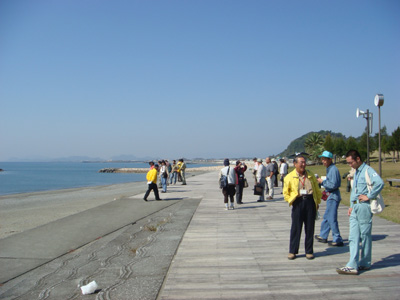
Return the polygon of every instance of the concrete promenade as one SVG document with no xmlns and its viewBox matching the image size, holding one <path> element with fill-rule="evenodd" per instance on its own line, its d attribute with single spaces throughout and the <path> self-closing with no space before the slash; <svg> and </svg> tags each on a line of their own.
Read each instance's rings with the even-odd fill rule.
<svg viewBox="0 0 400 300">
<path fill-rule="evenodd" d="M 244 205 L 235 205 L 235 210 L 225 210 L 222 195 L 217 183 L 218 171 L 187 178 L 188 186 L 177 185 L 169 187 L 169 192 L 160 196 L 167 201 L 159 202 L 154 201 L 144 202 L 140 193 L 81 213 L 34 229 L 36 236 L 49 235 L 55 239 L 43 238 L 39 246 L 29 238 L 33 236 L 25 232 L 0 240 L 0 263 L 3 262 L 1 272 L 4 284 L 0 285 L 0 299 L 230 299 L 398 299 L 400 292 L 400 226 L 375 216 L 373 228 L 373 268 L 356 276 L 336 274 L 335 268 L 344 266 L 348 259 L 348 226 L 347 207 L 339 206 L 339 224 L 346 246 L 334 249 L 326 244 L 314 243 L 315 259 L 310 261 L 305 258 L 302 238 L 299 256 L 293 261 L 287 260 L 291 210 L 283 199 L 280 188 L 275 188 L 275 198 L 259 204 L 251 188 L 244 189 Z M 90 232 L 89 240 L 83 241 L 83 234 L 69 235 L 68 245 L 61 250 L 55 234 L 59 232 L 67 233 L 69 228 L 80 228 L 83 233 L 87 227 Z M 78 285 L 86 284 L 95 279 L 100 289 L 93 295 L 81 295 Z M 37 265 L 22 271 L 16 271 L 25 261 L 30 262 L 41 260 Z M 248 170 L 246 175 L 251 187 L 253 179 Z M 147 206 L 145 215 L 136 214 Z M 320 221 L 316 221 L 316 235 L 319 231 Z M 13 257 L 5 257 L 3 249 Z M 320 210 L 322 216 L 325 208 L 323 203 Z M 135 211 L 136 215 L 129 216 Z"/>
</svg>

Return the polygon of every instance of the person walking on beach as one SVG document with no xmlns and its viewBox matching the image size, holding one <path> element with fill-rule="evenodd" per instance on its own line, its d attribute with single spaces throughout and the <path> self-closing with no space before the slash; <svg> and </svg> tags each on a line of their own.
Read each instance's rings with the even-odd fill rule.
<svg viewBox="0 0 400 300">
<path fill-rule="evenodd" d="M 267 199 L 270 200 L 272 200 L 274 195 L 275 175 L 275 167 L 273 163 L 271 161 L 270 157 L 267 157 L 266 160 L 266 171 L 267 177 L 266 177 L 268 188 L 268 195 Z"/>
<path fill-rule="evenodd" d="M 178 168 L 176 162 L 176 160 L 173 160 L 172 169 L 172 171 L 170 173 L 170 183 L 171 185 L 174 179 L 174 184 L 176 184 L 177 176 L 177 172 Z"/>
<path fill-rule="evenodd" d="M 247 167 L 245 163 L 244 162 L 242 163 L 238 160 L 236 163 L 236 167 L 234 168 L 236 175 L 236 203 L 239 204 L 243 204 L 242 200 L 243 194 L 244 183 L 245 177 L 244 173 L 247 169 Z"/>
<path fill-rule="evenodd" d="M 149 165 L 150 165 L 150 169 L 147 174 L 146 176 L 148 187 L 148 188 L 144 196 L 143 200 L 146 201 L 151 191 L 153 190 L 156 200 L 162 200 L 159 196 L 157 184 L 157 176 L 159 165 L 152 162 L 150 162 Z"/>
<path fill-rule="evenodd" d="M 295 259 L 298 253 L 303 223 L 305 226 L 305 248 L 306 258 L 310 260 L 314 258 L 313 250 L 314 232 L 316 213 L 319 207 L 322 194 L 315 176 L 310 172 L 305 169 L 306 165 L 306 160 L 304 156 L 299 155 L 295 157 L 294 162 L 295 169 L 286 176 L 284 182 L 284 190 L 283 188 L 284 199 L 292 208 L 291 216 L 292 220 L 290 235 L 290 241 L 288 259 L 291 260 Z"/>
<path fill-rule="evenodd" d="M 182 185 L 186 185 L 186 180 L 185 173 L 186 165 L 183 159 L 181 159 L 183 158 L 179 159 L 179 171 L 182 181 Z"/>
<path fill-rule="evenodd" d="M 167 192 L 167 188 L 168 172 L 166 164 L 164 160 L 162 160 L 161 163 L 160 174 L 162 189 L 162 193 L 166 193 Z"/>
<path fill-rule="evenodd" d="M 265 200 L 264 196 L 266 183 L 266 175 L 267 175 L 265 166 L 262 163 L 262 159 L 258 159 L 257 162 L 256 182 L 256 184 L 262 187 L 262 192 L 257 201 L 258 202 L 264 202 Z"/>
<path fill-rule="evenodd" d="M 372 219 L 373 215 L 370 206 L 370 200 L 375 199 L 384 187 L 384 183 L 380 176 L 376 172 L 376 171 L 362 161 L 361 157 L 358 151 L 354 150 L 349 150 L 346 154 L 346 161 L 349 166 L 355 169 L 353 186 L 350 197 L 350 207 L 348 211 L 350 225 L 349 242 L 350 258 L 346 266 L 336 269 L 338 274 L 357 275 L 360 270 L 369 270 L 371 266 L 372 254 Z M 367 177 L 372 185 L 368 188 Z M 360 256 L 361 249 L 361 258 Z"/>
<path fill-rule="evenodd" d="M 219 177 L 219 181 L 220 181 L 222 176 L 226 176 L 227 178 L 227 184 L 226 186 L 222 188 L 222 194 L 224 195 L 224 199 L 225 209 L 229 211 L 228 200 L 228 196 L 230 200 L 230 208 L 234 210 L 234 196 L 236 192 L 235 186 L 236 184 L 236 174 L 235 169 L 230 167 L 230 163 L 229 159 L 225 159 L 224 162 L 224 168 L 221 169 Z"/>
<path fill-rule="evenodd" d="M 322 158 L 323 165 L 327 168 L 325 181 L 318 177 L 317 180 L 325 189 L 325 191 L 329 193 L 328 197 L 326 200 L 326 209 L 321 223 L 320 234 L 315 236 L 315 239 L 322 243 L 327 243 L 327 239 L 330 231 L 332 231 L 332 236 L 333 242 L 329 245 L 339 247 L 344 246 L 342 236 L 341 238 L 337 217 L 339 204 L 341 200 L 341 196 L 339 188 L 341 185 L 341 177 L 339 171 L 335 165 L 332 160 L 333 155 L 330 151 L 325 151 L 318 157 Z"/>
</svg>

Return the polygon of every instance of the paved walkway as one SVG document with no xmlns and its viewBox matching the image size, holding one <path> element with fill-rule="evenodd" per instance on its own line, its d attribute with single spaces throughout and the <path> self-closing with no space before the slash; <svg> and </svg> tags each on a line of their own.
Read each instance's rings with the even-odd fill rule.
<svg viewBox="0 0 400 300">
<path fill-rule="evenodd" d="M 372 269 L 357 276 L 337 275 L 335 268 L 345 265 L 348 259 L 348 226 L 347 207 L 339 206 L 339 222 L 346 247 L 334 248 L 315 242 L 314 249 L 316 258 L 310 261 L 305 258 L 302 245 L 297 259 L 291 262 L 287 258 L 290 224 L 290 209 L 282 197 L 280 188 L 275 189 L 276 195 L 273 201 L 258 203 L 250 188 L 245 189 L 244 198 L 245 204 L 228 211 L 224 209 L 222 194 L 217 184 L 217 171 L 188 178 L 188 186 L 170 186 L 168 194 L 161 194 L 166 202 L 142 201 L 142 193 L 88 211 L 70 218 L 73 222 L 62 220 L 37 228 L 35 234 L 52 232 L 68 232 L 67 226 L 74 228 L 80 223 L 86 229 L 94 219 L 101 228 L 101 234 L 90 228 L 92 237 L 103 236 L 87 245 L 55 258 L 45 255 L 50 261 L 20 275 L 14 272 L 13 263 L 20 267 L 25 258 L 29 262 L 31 257 L 0 257 L 8 264 L 0 272 L 4 274 L 13 271 L 12 279 L 0 286 L 0 299 L 184 299 L 391 299 L 397 299 L 400 292 L 400 225 L 378 218 L 374 218 L 373 235 L 373 264 Z M 39 255 L 35 250 L 60 248 L 48 239 L 43 239 L 41 246 L 35 248 L 30 235 L 25 233 L 14 235 L 16 250 L 24 244 L 32 258 Z M 86 284 L 95 279 L 100 289 L 96 294 L 82 296 L 76 285 Z M 148 216 L 129 218 L 130 210 L 141 205 L 153 206 L 154 212 Z M 12 255 L 11 237 L 0 240 L 1 247 L 7 247 L 8 254 Z M 116 220 L 118 210 L 125 220 L 113 221 L 106 234 L 109 216 Z M 321 221 L 316 221 L 317 234 Z M 162 209 L 157 208 L 161 203 L 167 205 Z M 246 173 L 251 183 L 250 172 Z"/>
<path fill-rule="evenodd" d="M 165 300 L 170 299 L 399 299 L 400 291 L 400 225 L 389 222 L 378 217 L 374 219 L 373 234 L 373 262 L 372 269 L 357 276 L 338 275 L 334 269 L 345 265 L 348 260 L 348 226 L 347 207 L 340 205 L 339 218 L 340 227 L 345 243 L 345 247 L 335 248 L 316 242 L 314 248 L 316 258 L 310 261 L 305 258 L 302 240 L 298 258 L 290 262 L 287 258 L 291 220 L 290 215 L 291 210 L 281 195 L 281 188 L 275 189 L 276 195 L 273 200 L 258 204 L 250 188 L 245 189 L 244 198 L 245 203 L 234 210 L 223 210 L 222 195 L 216 184 L 216 173 L 201 177 L 205 189 L 203 198 L 186 232 L 171 266 L 159 299 Z M 316 233 L 319 233 L 320 221 L 316 221 Z M 325 212 L 322 204 L 321 213 Z M 251 176 L 247 174 L 249 181 Z"/>
</svg>

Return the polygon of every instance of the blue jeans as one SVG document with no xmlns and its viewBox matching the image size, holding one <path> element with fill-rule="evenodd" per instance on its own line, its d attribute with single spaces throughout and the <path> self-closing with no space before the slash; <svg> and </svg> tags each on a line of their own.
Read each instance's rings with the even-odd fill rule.
<svg viewBox="0 0 400 300">
<path fill-rule="evenodd" d="M 339 227 L 337 219 L 338 208 L 340 201 L 341 200 L 329 199 L 329 197 L 326 203 L 326 209 L 321 224 L 320 233 L 320 237 L 324 239 L 327 239 L 329 235 L 329 232 L 332 231 L 332 234 L 333 242 L 337 243 L 342 242 L 343 242 L 342 238 L 340 234 Z"/>
<path fill-rule="evenodd" d="M 167 178 L 163 177 L 161 177 L 162 191 L 165 192 L 167 191 Z"/>
<path fill-rule="evenodd" d="M 346 266 L 357 269 L 359 266 L 366 267 L 371 267 L 372 249 L 372 214 L 370 208 L 369 202 L 364 202 L 359 204 L 355 204 L 349 219 L 350 223 L 349 243 L 350 253 L 350 259 Z M 360 249 L 361 251 L 361 259 L 360 256 Z"/>
<path fill-rule="evenodd" d="M 174 178 L 174 184 L 176 184 L 177 177 L 177 173 L 176 172 L 172 172 L 171 174 L 170 172 L 170 183 L 171 185 Z"/>
</svg>

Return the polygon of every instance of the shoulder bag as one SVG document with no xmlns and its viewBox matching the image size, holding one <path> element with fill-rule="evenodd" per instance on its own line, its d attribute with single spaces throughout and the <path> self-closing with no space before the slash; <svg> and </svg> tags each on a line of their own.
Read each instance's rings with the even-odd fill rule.
<svg viewBox="0 0 400 300">
<path fill-rule="evenodd" d="M 379 193 L 376 198 L 377 199 L 370 199 L 370 204 L 371 212 L 374 214 L 379 214 L 384 210 L 385 206 L 381 193 Z M 368 169 L 369 169 L 368 167 L 365 173 L 365 176 L 367 184 L 368 191 L 370 192 L 372 189 L 372 183 L 368 173 Z"/>
</svg>

